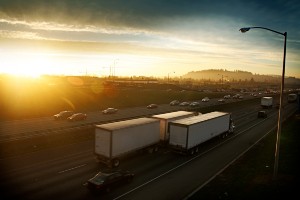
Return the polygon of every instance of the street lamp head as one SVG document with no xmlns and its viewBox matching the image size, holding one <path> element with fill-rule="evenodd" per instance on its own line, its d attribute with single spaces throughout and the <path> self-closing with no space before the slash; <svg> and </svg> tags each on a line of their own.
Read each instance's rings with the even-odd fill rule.
<svg viewBox="0 0 300 200">
<path fill-rule="evenodd" d="M 240 32 L 244 33 L 250 30 L 250 28 L 242 28 L 238 31 L 242 31 Z"/>
</svg>

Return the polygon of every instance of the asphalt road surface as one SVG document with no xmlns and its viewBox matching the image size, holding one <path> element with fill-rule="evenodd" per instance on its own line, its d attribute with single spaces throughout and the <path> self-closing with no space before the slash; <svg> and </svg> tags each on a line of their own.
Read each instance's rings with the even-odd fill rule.
<svg viewBox="0 0 300 200">
<path fill-rule="evenodd" d="M 36 118 L 23 120 L 5 121 L 0 121 L 0 141 L 6 141 L 22 139 L 43 134 L 50 134 L 54 133 L 58 131 L 63 131 L 69 129 L 73 129 L 85 127 L 108 122 L 122 120 L 130 118 L 134 118 L 144 116 L 151 116 L 151 115 L 169 112 L 180 110 L 187 110 L 192 109 L 188 106 L 171 106 L 168 104 L 163 104 L 158 106 L 158 108 L 152 109 L 147 109 L 146 106 L 142 107 L 136 107 L 121 109 L 115 114 L 103 114 L 100 110 L 86 113 L 88 118 L 84 121 L 79 121 L 71 122 L 64 120 L 54 120 L 52 116 L 40 118 Z M 199 100 L 199 104 L 198 108 L 202 108 L 208 106 L 223 104 L 241 101 L 241 99 L 227 99 L 225 103 L 218 102 L 218 99 L 212 99 L 208 102 L 202 102 Z M 248 95 L 243 99 L 250 99 L 254 97 Z"/>
<path fill-rule="evenodd" d="M 113 189 L 108 193 L 93 194 L 83 185 L 87 180 L 92 177 L 99 171 L 106 169 L 106 167 L 97 163 L 94 158 L 93 151 L 94 144 L 92 140 L 81 142 L 75 144 L 67 145 L 3 159 L 1 161 L 1 183 L 2 199 L 122 199 L 185 199 L 196 190 L 202 186 L 255 144 L 259 140 L 276 127 L 278 114 L 278 109 L 274 108 L 267 110 L 268 114 L 268 119 L 257 118 L 257 112 L 261 109 L 259 104 L 255 103 L 250 103 L 241 107 L 233 105 L 227 111 L 231 112 L 236 125 L 236 129 L 235 134 L 225 139 L 216 139 L 204 144 L 201 150 L 197 155 L 191 156 L 178 155 L 172 152 L 167 148 L 161 148 L 159 152 L 153 153 L 138 154 L 121 161 L 120 168 L 133 172 L 135 176 L 132 182 Z M 148 110 L 143 107 L 129 109 L 114 115 L 109 115 L 109 119 L 105 116 L 102 120 L 116 120 L 115 118 L 128 116 L 131 112 L 136 116 L 154 114 L 171 111 L 166 109 L 178 109 L 178 107 L 172 107 L 168 105 L 163 105 L 157 110 Z M 40 127 L 39 123 L 60 123 L 66 126 L 68 122 L 54 122 L 51 117 L 40 119 L 31 119 L 14 129 L 29 132 L 30 127 Z M 284 116 L 286 117 L 297 109 L 295 104 L 287 104 L 284 109 Z M 98 113 L 94 113 L 97 117 L 90 117 L 91 122 L 104 116 Z M 31 120 L 35 121 L 36 126 L 28 125 Z M 21 134 L 17 130 L 14 134 Z M 219 103 L 212 101 L 208 103 Z M 9 124 L 10 122 L 1 122 Z M 50 128 L 54 128 L 49 124 Z"/>
</svg>

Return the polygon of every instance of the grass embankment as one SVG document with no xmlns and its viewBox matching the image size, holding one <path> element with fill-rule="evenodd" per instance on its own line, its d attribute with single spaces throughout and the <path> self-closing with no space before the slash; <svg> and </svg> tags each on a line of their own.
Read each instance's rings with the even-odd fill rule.
<svg viewBox="0 0 300 200">
<path fill-rule="evenodd" d="M 272 133 L 262 140 L 253 148 L 228 168 L 220 174 L 213 180 L 194 195 L 190 200 L 199 199 L 204 199 L 208 200 L 217 199 L 286 199 L 297 196 L 299 184 L 299 169 L 300 165 L 299 148 L 300 136 L 299 132 L 300 128 L 300 114 L 293 116 L 284 123 L 282 129 L 280 151 L 277 180 L 273 179 L 274 158 L 276 135 L 276 131 Z"/>
</svg>

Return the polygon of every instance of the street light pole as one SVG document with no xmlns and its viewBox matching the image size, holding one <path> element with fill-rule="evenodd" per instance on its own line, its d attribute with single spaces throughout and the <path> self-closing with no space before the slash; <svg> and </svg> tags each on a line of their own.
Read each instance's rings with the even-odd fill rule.
<svg viewBox="0 0 300 200">
<path fill-rule="evenodd" d="M 168 84 L 169 82 L 169 77 L 170 71 L 168 74 Z M 174 71 L 173 73 L 175 73 Z"/>
<path fill-rule="evenodd" d="M 281 86 L 280 101 L 280 105 L 278 117 L 278 123 L 277 136 L 276 143 L 275 156 L 274 171 L 273 178 L 276 179 L 277 179 L 278 167 L 279 154 L 280 140 L 281 133 L 282 115 L 283 95 L 284 89 L 284 83 L 285 69 L 286 51 L 286 46 L 287 32 L 285 32 L 284 35 L 285 36 L 284 43 L 284 49 L 283 64 L 281 82 Z"/>
<path fill-rule="evenodd" d="M 241 28 L 240 30 L 243 34 L 251 29 L 255 29 L 255 28 L 259 29 L 263 29 L 279 34 L 284 36 L 284 47 L 283 64 L 281 80 L 281 84 L 280 101 L 278 117 L 278 121 L 277 136 L 276 140 L 275 157 L 274 165 L 273 178 L 275 180 L 277 179 L 278 169 L 279 154 L 280 142 L 281 133 L 282 119 L 282 109 L 283 101 L 284 83 L 285 71 L 286 53 L 286 48 L 287 32 L 282 33 L 268 28 L 262 27 L 249 27 L 245 28 Z"/>
</svg>

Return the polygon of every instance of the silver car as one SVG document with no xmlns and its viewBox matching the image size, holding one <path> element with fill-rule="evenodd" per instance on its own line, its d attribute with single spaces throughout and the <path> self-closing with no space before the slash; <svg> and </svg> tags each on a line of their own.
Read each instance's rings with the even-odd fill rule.
<svg viewBox="0 0 300 200">
<path fill-rule="evenodd" d="M 103 114 L 112 114 L 117 112 L 119 110 L 115 108 L 108 108 L 102 111 Z"/>
<path fill-rule="evenodd" d="M 209 98 L 208 97 L 204 97 L 202 100 L 202 102 L 208 102 L 209 100 Z"/>
</svg>

